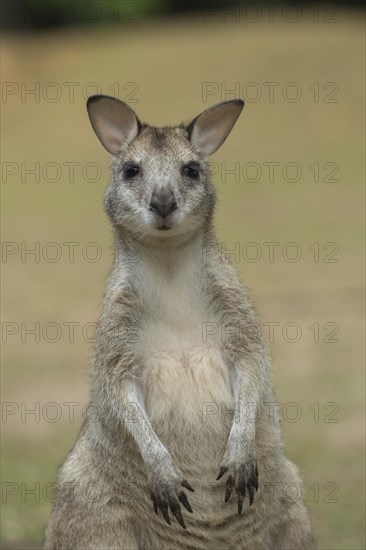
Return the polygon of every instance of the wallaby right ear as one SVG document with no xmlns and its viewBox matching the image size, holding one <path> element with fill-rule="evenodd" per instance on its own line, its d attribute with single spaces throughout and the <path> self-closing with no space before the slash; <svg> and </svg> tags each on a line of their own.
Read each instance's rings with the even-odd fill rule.
<svg viewBox="0 0 366 550">
<path fill-rule="evenodd" d="M 137 136 L 140 128 L 140 123 L 135 113 L 128 105 L 117 99 L 109 96 L 101 95 L 95 95 L 88 98 L 87 103 L 88 114 L 93 128 L 100 141 L 107 151 L 114 155 L 118 155 L 124 147 Z"/>
<path fill-rule="evenodd" d="M 241 112 L 244 105 L 244 101 L 240 99 L 225 101 L 207 109 L 195 118 L 190 124 L 187 129 L 190 140 L 198 152 L 206 156 L 213 154 L 223 143 L 231 131 Z"/>
</svg>

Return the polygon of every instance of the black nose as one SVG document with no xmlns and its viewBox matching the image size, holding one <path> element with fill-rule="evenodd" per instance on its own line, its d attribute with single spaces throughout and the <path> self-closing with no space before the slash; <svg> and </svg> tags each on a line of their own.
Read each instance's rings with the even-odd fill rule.
<svg viewBox="0 0 366 550">
<path fill-rule="evenodd" d="M 154 191 L 151 198 L 149 206 L 150 210 L 156 213 L 163 218 L 165 218 L 171 213 L 177 209 L 177 203 L 173 192 L 164 188 L 158 191 Z"/>
</svg>

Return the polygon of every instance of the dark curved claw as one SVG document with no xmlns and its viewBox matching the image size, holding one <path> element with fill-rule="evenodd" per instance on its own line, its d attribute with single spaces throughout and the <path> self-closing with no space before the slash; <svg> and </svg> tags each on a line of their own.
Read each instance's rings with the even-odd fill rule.
<svg viewBox="0 0 366 550">
<path fill-rule="evenodd" d="M 258 469 L 258 464 L 256 463 L 254 467 L 247 483 L 247 486 L 249 495 L 249 499 L 250 505 L 252 505 L 254 498 L 254 491 L 258 491 L 258 478 L 259 474 Z"/>
<path fill-rule="evenodd" d="M 228 470 L 228 467 L 222 466 L 221 467 L 219 473 L 216 479 L 217 482 Z"/>
<path fill-rule="evenodd" d="M 232 492 L 233 486 L 233 480 L 232 476 L 229 476 L 228 480 L 227 480 L 225 496 L 225 503 L 229 501 Z"/>
<path fill-rule="evenodd" d="M 189 483 L 185 480 L 182 481 L 182 486 L 189 490 L 189 491 L 194 492 L 194 490 Z"/>
<path fill-rule="evenodd" d="M 185 529 L 186 529 L 186 526 L 183 519 L 180 506 L 177 500 L 173 499 L 170 502 L 170 508 L 173 514 L 177 520 L 180 525 Z"/>
<path fill-rule="evenodd" d="M 251 485 L 258 491 L 258 479 L 259 475 L 258 468 L 257 464 L 256 464 L 253 475 L 252 476 L 250 480 L 251 481 Z"/>
<path fill-rule="evenodd" d="M 244 499 L 246 491 L 245 479 L 242 477 L 239 482 L 237 487 L 238 503 L 238 514 L 239 516 L 242 512 Z"/>
<path fill-rule="evenodd" d="M 158 500 L 158 504 L 164 518 L 167 524 L 168 522 L 169 526 L 171 523 L 168 511 L 168 506 L 165 500 L 159 499 Z"/>
<path fill-rule="evenodd" d="M 193 513 L 193 511 L 190 505 L 187 497 L 185 493 L 183 491 L 179 494 L 178 498 L 180 502 L 181 502 L 188 512 Z"/>
<path fill-rule="evenodd" d="M 151 492 L 151 498 L 153 502 L 154 511 L 158 516 L 158 504 L 157 499 Z"/>
</svg>

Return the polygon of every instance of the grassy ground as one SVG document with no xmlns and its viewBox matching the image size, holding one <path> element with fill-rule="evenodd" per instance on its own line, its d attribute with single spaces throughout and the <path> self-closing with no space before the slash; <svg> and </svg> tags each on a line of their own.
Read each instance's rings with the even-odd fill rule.
<svg viewBox="0 0 366 550">
<path fill-rule="evenodd" d="M 53 499 L 48 484 L 54 481 L 57 467 L 75 439 L 88 393 L 87 366 L 93 324 L 99 313 L 105 278 L 111 261 L 111 232 L 102 209 L 102 199 L 108 179 L 108 158 L 89 127 L 82 92 L 92 94 L 99 89 L 87 84 L 95 81 L 104 92 L 130 101 L 142 119 L 157 124 L 188 120 L 206 107 L 223 99 L 225 89 L 263 96 L 248 104 L 232 136 L 213 158 L 219 200 L 216 223 L 220 241 L 236 251 L 235 261 L 244 281 L 253 291 L 270 344 L 275 366 L 275 382 L 284 417 L 283 425 L 288 453 L 303 471 L 305 494 L 321 549 L 364 549 L 364 482 L 363 269 L 363 185 L 363 29 L 360 19 L 339 12 L 337 24 L 316 23 L 306 17 L 291 25 L 278 16 L 273 24 L 225 23 L 212 14 L 207 24 L 198 19 L 67 31 L 35 36 L 8 35 L 3 38 L 3 77 L 8 95 L 3 96 L 3 149 L 2 216 L 3 256 L 3 375 L 3 452 L 2 459 L 3 499 L 2 526 L 3 548 L 38 548 Z M 272 182 L 268 176 L 268 162 L 277 162 Z M 296 163 L 301 176 L 297 182 L 288 163 Z M 25 91 L 40 85 L 38 101 Z M 74 261 L 70 261 L 70 242 L 76 243 Z M 90 162 L 100 165 L 100 175 L 94 183 L 95 170 Z M 275 82 L 273 102 L 266 82 Z M 302 96 L 296 103 L 288 100 L 300 89 Z M 25 250 L 39 246 L 38 256 L 27 254 Z M 276 243 L 273 258 L 269 256 L 269 242 Z M 237 162 L 238 176 L 224 172 L 234 168 Z M 39 170 L 39 179 L 26 170 Z M 26 330 L 38 329 L 39 338 Z M 71 402 L 75 403 L 75 418 L 71 414 Z M 69 176 L 74 161 L 75 177 Z M 96 251 L 102 257 L 92 262 Z M 74 322 L 74 339 L 69 335 Z M 292 263 L 295 253 L 302 257 Z"/>
</svg>

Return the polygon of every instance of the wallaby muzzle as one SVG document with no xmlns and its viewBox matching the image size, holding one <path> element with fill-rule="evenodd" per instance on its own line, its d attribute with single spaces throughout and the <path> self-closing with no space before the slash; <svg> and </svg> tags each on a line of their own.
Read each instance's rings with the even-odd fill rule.
<svg viewBox="0 0 366 550">
<path fill-rule="evenodd" d="M 164 219 L 170 214 L 177 209 L 177 202 L 174 194 L 172 190 L 166 187 L 162 187 L 162 188 L 154 190 L 149 205 L 149 209 Z"/>
</svg>

